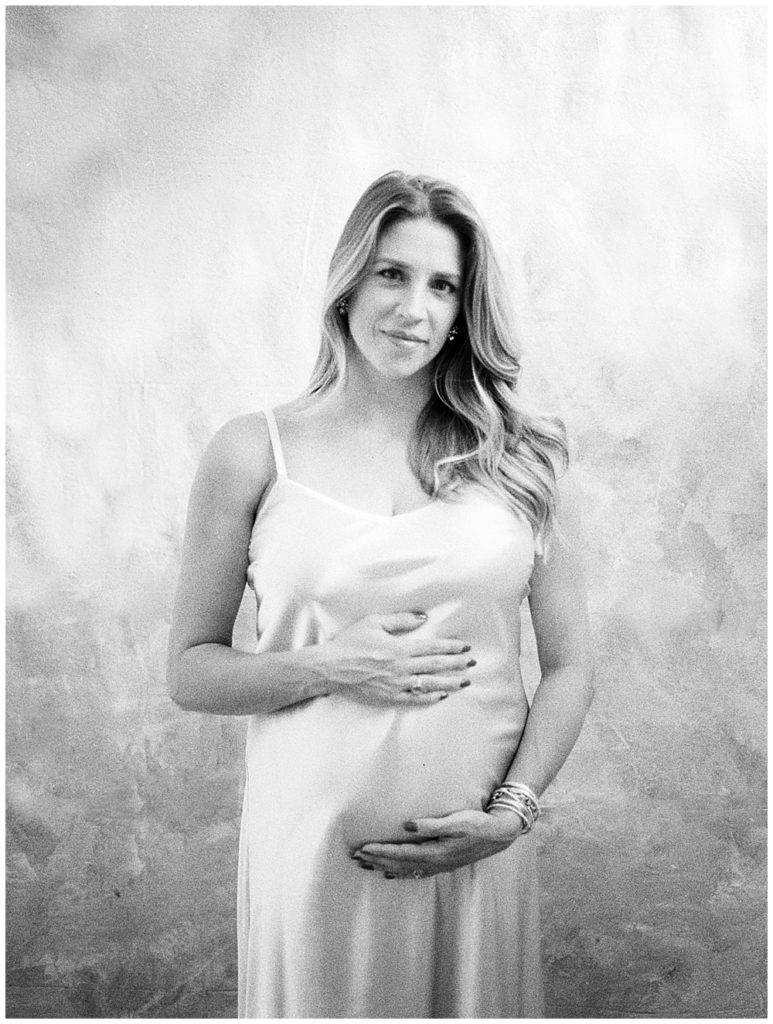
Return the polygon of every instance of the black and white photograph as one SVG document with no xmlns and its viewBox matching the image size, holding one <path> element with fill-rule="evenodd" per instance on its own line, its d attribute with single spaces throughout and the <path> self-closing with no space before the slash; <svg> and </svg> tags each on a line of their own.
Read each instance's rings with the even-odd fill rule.
<svg viewBox="0 0 773 1024">
<path fill-rule="evenodd" d="M 6 5 L 6 1018 L 102 1019 L 765 1018 L 766 1008 L 766 660 L 767 8 L 759 6 L 200 5 Z"/>
</svg>

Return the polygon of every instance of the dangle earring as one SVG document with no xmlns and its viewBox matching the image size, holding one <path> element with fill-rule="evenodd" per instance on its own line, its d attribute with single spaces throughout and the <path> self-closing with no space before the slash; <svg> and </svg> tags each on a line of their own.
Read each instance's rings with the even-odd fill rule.
<svg viewBox="0 0 773 1024">
<path fill-rule="evenodd" d="M 447 338 L 447 342 L 453 342 L 456 338 L 458 334 L 458 327 L 454 324 L 449 331 Z"/>
<path fill-rule="evenodd" d="M 345 297 L 343 297 L 337 301 L 336 307 L 339 314 L 342 318 L 346 318 L 348 311 L 348 299 Z"/>
</svg>

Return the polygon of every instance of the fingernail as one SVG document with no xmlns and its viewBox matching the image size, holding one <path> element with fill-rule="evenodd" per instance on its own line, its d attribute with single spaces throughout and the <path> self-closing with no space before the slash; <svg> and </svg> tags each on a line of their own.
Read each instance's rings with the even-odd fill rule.
<svg viewBox="0 0 773 1024">
<path fill-rule="evenodd" d="M 404 823 L 403 827 L 406 831 L 413 832 L 418 832 L 418 824 L 414 821 L 408 821 Z"/>
<path fill-rule="evenodd" d="M 460 684 L 460 688 L 464 688 L 471 685 L 471 680 L 464 679 Z"/>
<path fill-rule="evenodd" d="M 417 617 L 423 619 L 427 619 L 428 617 L 426 613 L 417 611 L 414 611 L 413 614 Z"/>
<path fill-rule="evenodd" d="M 394 879 L 396 876 L 393 874 L 389 873 L 385 873 L 384 876 L 385 879 Z"/>
<path fill-rule="evenodd" d="M 470 659 L 467 663 L 467 667 L 472 667 L 476 665 L 477 661 L 474 659 Z"/>
<path fill-rule="evenodd" d="M 470 651 L 472 646 L 468 644 L 462 647 L 462 653 L 465 653 Z"/>
<path fill-rule="evenodd" d="M 361 868 L 365 869 L 366 870 L 374 870 L 374 869 L 373 865 L 360 861 L 359 863 Z"/>
<path fill-rule="evenodd" d="M 449 695 L 446 693 L 444 693 L 440 695 L 439 700 L 446 700 Z"/>
</svg>

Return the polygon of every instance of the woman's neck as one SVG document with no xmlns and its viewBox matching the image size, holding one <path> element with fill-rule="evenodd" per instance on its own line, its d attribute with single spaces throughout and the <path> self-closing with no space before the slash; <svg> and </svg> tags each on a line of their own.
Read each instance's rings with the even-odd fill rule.
<svg viewBox="0 0 773 1024">
<path fill-rule="evenodd" d="M 352 422 L 359 422 L 373 432 L 382 432 L 393 437 L 399 436 L 407 437 L 412 433 L 419 416 L 432 394 L 432 382 L 431 371 L 416 374 L 406 378 L 392 379 L 361 372 L 357 366 L 350 363 L 337 397 L 341 412 Z"/>
</svg>

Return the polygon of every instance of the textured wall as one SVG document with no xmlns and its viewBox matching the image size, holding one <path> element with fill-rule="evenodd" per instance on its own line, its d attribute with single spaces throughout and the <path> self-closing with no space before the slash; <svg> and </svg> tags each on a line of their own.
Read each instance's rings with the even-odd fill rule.
<svg viewBox="0 0 773 1024">
<path fill-rule="evenodd" d="M 492 227 L 519 309 L 531 393 L 566 416 L 587 504 L 592 613 L 598 648 L 599 691 L 581 741 L 552 790 L 541 837 L 550 1012 L 566 1016 L 758 1016 L 763 1013 L 764 749 L 763 678 L 764 11 L 760 8 L 446 8 L 8 7 L 9 483 L 8 599 L 9 1013 L 18 1016 L 226 1016 L 233 1015 L 235 876 L 244 722 L 181 713 L 164 696 L 163 663 L 187 492 L 204 443 L 226 418 L 292 397 L 311 369 L 326 260 L 351 204 L 370 179 L 395 166 L 445 176 L 467 189 Z"/>
</svg>

